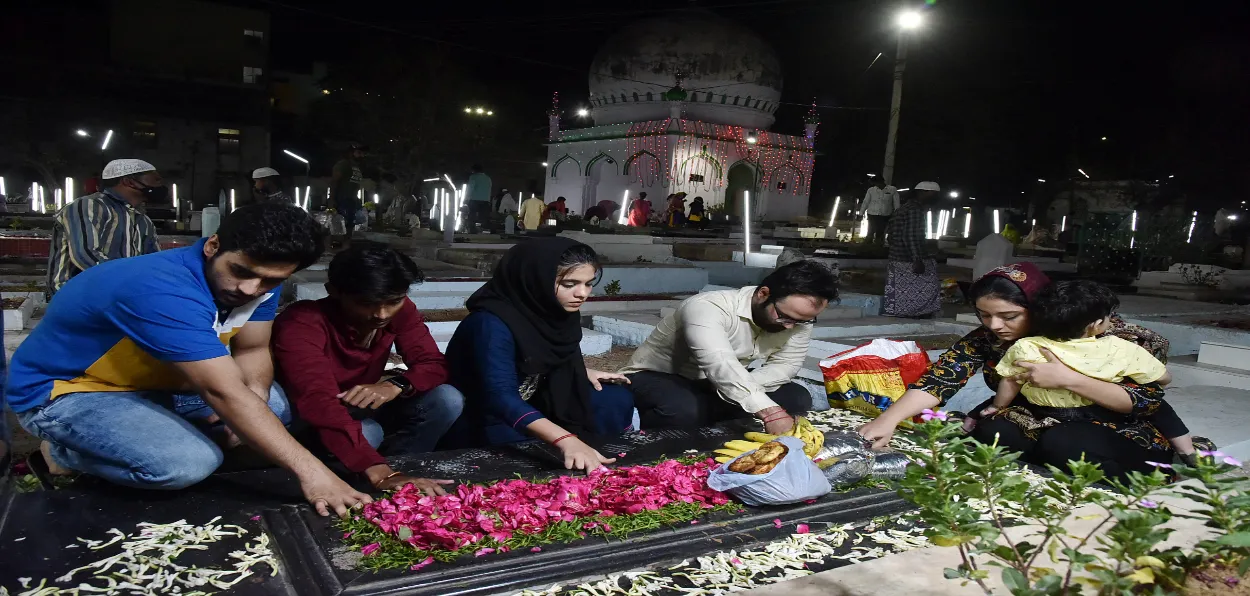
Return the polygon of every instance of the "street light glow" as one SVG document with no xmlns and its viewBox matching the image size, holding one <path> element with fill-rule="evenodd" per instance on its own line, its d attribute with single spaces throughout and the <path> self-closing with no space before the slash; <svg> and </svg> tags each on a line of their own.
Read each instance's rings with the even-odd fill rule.
<svg viewBox="0 0 1250 596">
<path fill-rule="evenodd" d="M 1103 141 L 1107 141 L 1109 139 L 1105 136 L 1104 136 L 1099 140 Z"/>
<path fill-rule="evenodd" d="M 576 113 L 577 116 L 584 118 L 589 116 L 590 114 L 589 110 L 585 108 L 579 108 Z"/>
<path fill-rule="evenodd" d="M 744 225 L 744 240 L 745 244 L 744 249 L 744 265 L 746 265 L 746 255 L 750 254 L 750 191 L 744 191 L 744 202 L 743 200 L 744 217 L 743 221 Z"/>
<path fill-rule="evenodd" d="M 101 147 L 101 151 L 106 150 L 110 142 L 113 135 L 113 130 L 108 130 Z"/>
<path fill-rule="evenodd" d="M 308 160 L 296 154 L 289 150 L 285 149 L 282 151 L 289 156 L 305 164 L 309 164 Z"/>
<path fill-rule="evenodd" d="M 548 162 L 545 162 L 545 161 L 540 164 L 545 168 L 549 166 Z"/>
<path fill-rule="evenodd" d="M 81 129 L 76 129 L 75 134 L 81 137 L 88 137 L 89 133 L 85 130 Z"/>
<path fill-rule="evenodd" d="M 477 114 L 483 114 L 485 111 L 485 109 L 480 107 L 474 109 Z"/>
<path fill-rule="evenodd" d="M 1036 180 L 1040 183 L 1045 183 L 1046 181 L 1047 180 L 1043 179 L 1040 178 Z"/>
<path fill-rule="evenodd" d="M 956 191 L 951 191 L 949 194 L 950 198 L 958 198 L 960 194 Z"/>
<path fill-rule="evenodd" d="M 618 225 L 624 225 L 627 219 L 627 215 L 629 211 L 630 204 L 629 197 L 629 191 L 625 190 L 623 195 L 622 206 L 618 219 Z M 547 164 L 544 161 L 544 168 Z"/>
<path fill-rule="evenodd" d="M 924 19 L 918 11 L 904 11 L 898 15 L 897 22 L 898 26 L 903 29 L 910 30 L 915 29 L 922 25 Z"/>
</svg>

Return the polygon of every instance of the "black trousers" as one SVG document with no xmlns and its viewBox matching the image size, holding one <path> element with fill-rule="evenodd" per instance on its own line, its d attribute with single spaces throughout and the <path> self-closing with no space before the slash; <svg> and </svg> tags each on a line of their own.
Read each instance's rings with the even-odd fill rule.
<svg viewBox="0 0 1250 596">
<path fill-rule="evenodd" d="M 642 429 L 664 428 L 701 427 L 727 420 L 753 418 L 752 414 L 744 411 L 737 405 L 721 399 L 711 382 L 707 380 L 693 380 L 674 374 L 646 371 L 628 375 L 631 382 L 629 388 L 634 393 L 635 406 L 639 411 Z M 789 383 L 768 394 L 771 399 L 792 415 L 799 415 L 811 410 L 812 399 L 808 389 L 796 383 Z"/>
<path fill-rule="evenodd" d="M 867 215 L 868 221 L 868 232 L 866 240 L 870 243 L 885 243 L 886 228 L 891 216 L 879 215 Z"/>
<path fill-rule="evenodd" d="M 1188 435 L 1190 431 L 1171 405 L 1166 400 L 1161 402 L 1155 413 L 1146 418 L 1168 440 Z M 972 410 L 973 416 L 979 419 L 981 410 L 992 405 L 992 400 L 987 400 Z M 1024 400 L 1021 395 L 1015 399 Z"/>
<path fill-rule="evenodd" d="M 1189 434 L 1189 430 L 1182 420 L 1170 404 L 1166 401 L 1162 401 L 1160 405 L 1152 415 L 1146 419 L 1153 425 L 1168 439 L 1172 439 Z"/>
<path fill-rule="evenodd" d="M 1022 453 L 1023 461 L 1039 465 L 1052 465 L 1066 472 L 1069 462 L 1084 458 L 1088 462 L 1099 464 L 1106 476 L 1126 481 L 1128 471 L 1148 473 L 1155 468 L 1146 461 L 1171 460 L 1171 453 L 1147 449 L 1107 427 L 1091 422 L 1068 422 L 1043 430 L 1036 441 L 1029 439 L 1017 425 L 1000 417 L 980 421 L 972 433 L 973 438 L 982 443 L 992 443 L 997 435 L 998 443 L 1008 449 Z"/>
<path fill-rule="evenodd" d="M 488 201 L 469 201 L 467 205 L 469 228 L 472 228 L 472 224 L 481 224 L 483 231 L 489 229 L 491 213 L 491 203 Z M 468 231 L 476 231 L 471 229 Z"/>
</svg>

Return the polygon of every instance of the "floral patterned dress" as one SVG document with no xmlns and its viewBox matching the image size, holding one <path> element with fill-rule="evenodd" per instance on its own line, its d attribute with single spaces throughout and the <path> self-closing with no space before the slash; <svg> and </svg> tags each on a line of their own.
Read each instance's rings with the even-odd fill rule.
<svg viewBox="0 0 1250 596">
<path fill-rule="evenodd" d="M 1040 415 L 1035 407 L 1014 404 L 995 414 L 1019 426 L 1034 441 L 1042 430 L 1069 420 L 1081 419 L 1108 427 L 1143 448 L 1155 450 L 1171 450 L 1170 442 L 1147 419 L 1159 408 L 1164 396 L 1163 388 L 1157 383 L 1137 384 L 1127 379 L 1119 384 L 1129 395 L 1133 405 L 1132 412 L 1126 415 L 1113 413 L 1097 405 L 1063 410 L 1080 411 L 1075 417 Z M 952 397 L 980 370 L 988 387 L 995 390 L 1002 378 L 993 370 L 1011 344 L 1002 342 L 988 329 L 982 326 L 967 334 L 939 357 L 922 377 L 909 387 L 935 396 L 944 404 Z M 1169 343 L 1165 338 L 1145 328 L 1124 322 L 1119 316 L 1114 316 L 1112 326 L 1106 333 L 1138 344 L 1166 364 Z"/>
</svg>

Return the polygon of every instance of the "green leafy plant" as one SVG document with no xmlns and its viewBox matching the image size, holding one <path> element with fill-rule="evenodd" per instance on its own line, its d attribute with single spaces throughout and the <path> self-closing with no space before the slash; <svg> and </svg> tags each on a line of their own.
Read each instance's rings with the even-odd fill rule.
<svg viewBox="0 0 1250 596">
<path fill-rule="evenodd" d="M 619 280 L 613 280 L 604 286 L 604 293 L 608 296 L 616 296 L 620 294 L 621 290 L 621 284 Z"/>
<path fill-rule="evenodd" d="M 1243 491 L 1250 480 L 1226 475 L 1238 462 L 1218 452 L 1203 452 L 1196 467 L 1177 466 L 1178 475 L 1192 481 L 1169 487 L 1169 477 L 1158 469 L 1147 475 L 1131 471 L 1126 482 L 1106 478 L 1099 466 L 1082 460 L 1069 462 L 1069 471 L 1049 467 L 1051 477 L 1033 485 L 1018 471 L 1018 455 L 997 444 L 980 444 L 963 435 L 959 425 L 947 422 L 943 413 L 926 411 L 926 422 L 915 427 L 920 451 L 900 485 L 900 496 L 919 506 L 919 519 L 927 526 L 926 535 L 935 545 L 957 548 L 961 564 L 944 570 L 944 577 L 978 584 L 988 595 L 989 567 L 999 567 L 1002 582 L 1014 595 L 1180 593 L 1190 577 L 1200 577 L 1204 569 L 1235 569 L 1240 576 L 1250 567 L 1250 499 Z M 1216 534 L 1187 550 L 1160 547 L 1173 531 L 1163 525 L 1175 516 L 1202 520 Z M 1199 506 L 1176 512 L 1158 501 L 1159 495 L 1185 496 Z M 1088 531 L 1071 531 L 1076 522 L 1094 522 Z M 1103 481 L 1112 486 L 1114 492 L 1096 486 Z M 1021 525 L 1023 531 L 1007 532 L 1008 527 Z"/>
</svg>

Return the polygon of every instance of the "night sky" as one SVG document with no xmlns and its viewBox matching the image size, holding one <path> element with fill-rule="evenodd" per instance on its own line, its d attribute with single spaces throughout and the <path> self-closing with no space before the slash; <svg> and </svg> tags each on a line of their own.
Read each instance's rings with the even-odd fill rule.
<svg viewBox="0 0 1250 596">
<path fill-rule="evenodd" d="M 941 0 L 924 8 L 928 22 L 912 39 L 904 90 L 896 182 L 901 188 L 929 178 L 972 195 L 1006 202 L 1042 178 L 1054 182 L 1076 176 L 1078 166 L 1097 179 L 1168 179 L 1205 209 L 1246 199 L 1244 179 L 1250 160 L 1250 1 L 1145 2 L 994 0 Z M 503 125 L 535 130 L 535 147 L 517 147 L 518 159 L 538 159 L 551 92 L 558 90 L 566 107 L 586 101 L 588 64 L 604 39 L 629 20 L 664 15 L 679 19 L 682 10 L 697 5 L 749 26 L 778 50 L 786 76 L 782 101 L 794 103 L 779 110 L 775 131 L 801 135 L 804 106 L 814 100 L 823 107 L 812 206 L 822 205 L 834 194 L 862 192 L 867 173 L 881 170 L 896 36 L 892 20 L 902 3 L 871 0 L 721 0 L 693 3 L 640 0 L 626 3 L 550 2 L 421 2 L 398 8 L 394 2 L 238 1 L 270 10 L 273 17 L 273 68 L 304 69 L 314 60 L 345 62 L 371 59 L 357 54 L 358 40 L 386 35 L 431 48 L 439 40 L 455 43 L 447 48 L 471 75 L 489 83 L 489 96 L 470 99 L 494 104 Z"/>
</svg>

